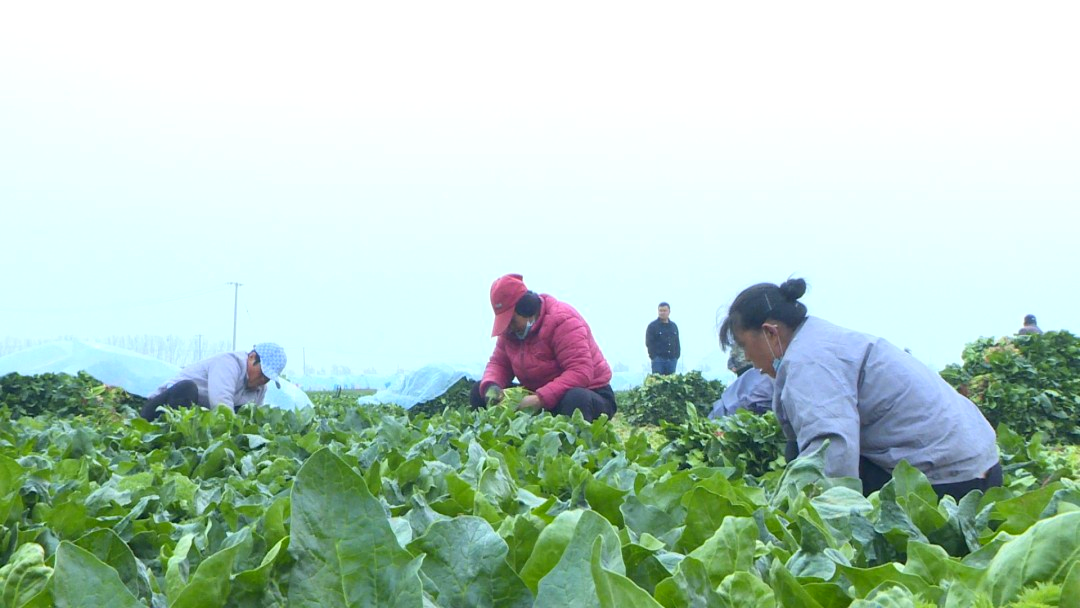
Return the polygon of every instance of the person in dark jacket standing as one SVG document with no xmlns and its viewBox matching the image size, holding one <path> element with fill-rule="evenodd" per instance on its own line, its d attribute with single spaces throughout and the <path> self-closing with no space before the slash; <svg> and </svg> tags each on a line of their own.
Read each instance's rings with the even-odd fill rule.
<svg viewBox="0 0 1080 608">
<path fill-rule="evenodd" d="M 679 335 L 677 325 L 669 319 L 670 307 L 667 302 L 661 302 L 658 306 L 658 318 L 649 324 L 646 331 L 646 346 L 652 365 L 652 374 L 674 374 L 681 353 Z"/>
</svg>

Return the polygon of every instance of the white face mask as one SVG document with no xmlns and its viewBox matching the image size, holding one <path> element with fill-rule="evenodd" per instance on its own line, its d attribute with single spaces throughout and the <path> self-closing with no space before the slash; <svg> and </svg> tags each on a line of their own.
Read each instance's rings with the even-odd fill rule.
<svg viewBox="0 0 1080 608">
<path fill-rule="evenodd" d="M 515 334 L 519 339 L 523 340 L 526 338 L 535 322 L 535 320 L 528 320 L 524 329 L 520 332 L 515 332 Z"/>
</svg>

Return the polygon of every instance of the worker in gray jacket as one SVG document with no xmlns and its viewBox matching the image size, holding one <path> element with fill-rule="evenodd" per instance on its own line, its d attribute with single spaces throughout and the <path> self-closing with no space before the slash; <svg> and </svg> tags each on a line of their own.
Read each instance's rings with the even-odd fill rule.
<svg viewBox="0 0 1080 608">
<path fill-rule="evenodd" d="M 159 416 L 158 407 L 190 407 L 196 405 L 210 409 L 220 404 L 234 409 L 241 405 L 249 403 L 261 405 L 265 397 L 266 385 L 280 375 L 286 364 L 286 356 L 283 348 L 275 343 L 259 343 L 249 352 L 235 352 L 223 353 L 197 362 L 184 368 L 179 375 L 164 384 L 145 402 L 141 411 L 142 417 L 152 421 Z"/>
<path fill-rule="evenodd" d="M 812 452 L 829 439 L 824 473 L 833 477 L 860 477 L 865 495 L 879 489 L 890 480 L 892 471 L 902 459 L 924 473 L 940 497 L 946 494 L 959 498 L 973 489 L 985 490 L 1003 483 L 994 430 L 979 409 L 918 360 L 881 338 L 843 328 L 807 314 L 807 307 L 799 301 L 807 289 L 803 279 L 790 279 L 780 286 L 764 283 L 747 288 L 735 299 L 721 327 L 721 343 L 741 345 L 754 365 L 774 379 L 774 410 L 797 454 Z"/>
<path fill-rule="evenodd" d="M 718 418 L 735 414 L 740 409 L 745 409 L 755 414 L 764 414 L 772 409 L 773 395 L 773 380 L 754 367 L 752 362 L 746 359 L 744 349 L 733 345 L 728 361 L 728 369 L 736 374 L 736 378 L 723 392 L 720 399 L 714 402 L 709 418 Z"/>
</svg>

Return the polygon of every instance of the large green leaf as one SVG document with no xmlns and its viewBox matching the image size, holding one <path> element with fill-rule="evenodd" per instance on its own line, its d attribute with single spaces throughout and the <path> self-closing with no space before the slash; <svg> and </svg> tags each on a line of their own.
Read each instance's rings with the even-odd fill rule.
<svg viewBox="0 0 1080 608">
<path fill-rule="evenodd" d="M 773 560 L 769 572 L 770 584 L 780 605 L 785 607 L 814 608 L 824 608 L 778 560 Z"/>
<path fill-rule="evenodd" d="M 948 519 L 937 509 L 938 499 L 929 481 L 923 473 L 902 460 L 892 472 L 892 478 L 880 491 L 880 499 L 883 503 L 894 502 L 904 511 L 917 529 L 924 534 L 928 534 L 946 525 Z"/>
<path fill-rule="evenodd" d="M 801 456 L 790 462 L 785 469 L 778 483 L 777 489 L 770 501 L 772 506 L 779 508 L 786 503 L 790 504 L 802 496 L 806 487 L 816 483 L 829 486 L 824 472 L 825 454 L 831 442 L 826 438 L 819 447 L 812 452 Z"/>
<path fill-rule="evenodd" d="M 229 606 L 267 605 L 275 598 L 280 595 L 279 582 L 272 577 L 275 565 L 287 551 L 288 538 L 282 538 L 268 551 L 257 567 L 237 573 L 233 578 L 228 602 Z M 280 598 L 280 604 L 284 603 L 284 598 Z"/>
<path fill-rule="evenodd" d="M 263 534 L 265 539 L 268 544 L 274 545 L 278 543 L 283 539 L 288 537 L 288 528 L 286 524 L 291 508 L 290 498 L 289 494 L 282 494 L 273 501 L 266 509 L 263 515 Z"/>
<path fill-rule="evenodd" d="M 46 587 L 54 570 L 44 564 L 44 549 L 36 543 L 28 543 L 20 546 L 11 557 L 9 561 L 0 568 L 0 606 L 15 608 L 42 592 Z"/>
<path fill-rule="evenodd" d="M 918 497 L 928 504 L 936 505 L 938 501 L 937 496 L 927 477 L 918 469 L 909 464 L 906 460 L 901 460 L 892 472 L 892 478 L 886 485 L 891 484 L 897 501 L 904 504 L 913 497 Z"/>
<path fill-rule="evenodd" d="M 145 599 L 150 597 L 151 590 L 148 570 L 134 555 L 129 547 L 116 533 L 108 529 L 99 529 L 80 537 L 74 544 L 93 553 L 96 557 L 116 570 L 121 579 L 130 592 L 137 597 Z"/>
<path fill-rule="evenodd" d="M 422 557 L 414 558 L 398 544 L 382 505 L 369 492 L 362 477 L 325 447 L 311 456 L 297 473 L 291 496 L 291 537 L 289 551 L 295 560 L 289 590 L 289 605 L 298 607 L 325 608 L 356 606 L 387 606 L 418 607 L 422 605 L 421 583 L 418 574 Z"/>
<path fill-rule="evenodd" d="M 1063 583 L 1070 570 L 1080 559 L 1080 511 L 1055 516 L 1035 524 L 1022 534 L 1004 544 L 987 567 L 980 589 L 988 594 L 996 606 L 1015 599 L 1020 589 L 1040 582 Z"/>
<path fill-rule="evenodd" d="M 758 526 L 751 517 L 727 517 L 722 522 L 718 530 L 700 546 L 692 551 L 688 556 L 698 560 L 705 566 L 712 588 L 716 588 L 726 577 L 735 572 L 749 570 L 753 563 L 759 534 Z"/>
<path fill-rule="evenodd" d="M 946 549 L 950 555 L 959 557 L 981 549 L 980 534 L 987 529 L 993 505 L 988 505 L 980 509 L 982 497 L 980 492 L 970 492 L 961 499 L 957 505 L 949 496 L 939 502 L 939 509 L 945 513 L 948 519 L 945 525 L 927 534 L 928 541 Z"/>
<path fill-rule="evenodd" d="M 726 608 L 740 608 L 750 606 L 757 608 L 775 608 L 776 602 L 774 592 L 758 577 L 748 572 L 736 572 L 725 578 L 718 591 L 721 598 L 720 605 Z"/>
<path fill-rule="evenodd" d="M 664 543 L 645 533 L 639 537 L 639 542 L 624 544 L 622 548 L 623 556 L 627 577 L 634 581 L 637 585 L 649 592 L 653 593 L 657 584 L 673 575 L 674 566 L 669 569 L 667 565 L 674 559 L 681 560 L 683 556 L 664 551 Z"/>
<path fill-rule="evenodd" d="M 931 593 L 930 584 L 920 577 L 906 572 L 897 563 L 890 563 L 872 568 L 860 568 L 845 566 L 838 566 L 854 587 L 857 597 L 866 597 L 874 589 L 885 583 L 902 585 L 914 593 Z"/>
<path fill-rule="evenodd" d="M 3 524 L 13 517 L 17 518 L 22 507 L 22 503 L 19 491 L 24 482 L 25 470 L 19 463 L 4 454 L 0 454 L 0 524 Z"/>
<path fill-rule="evenodd" d="M 833 578 L 838 563 L 847 563 L 842 556 L 832 548 L 833 540 L 830 536 L 826 526 L 810 519 L 805 511 L 800 513 L 796 520 L 801 535 L 799 549 L 788 561 L 784 566 L 795 576 L 801 578 L 809 577 L 822 579 L 827 581 Z"/>
<path fill-rule="evenodd" d="M 219 608 L 224 606 L 231 590 L 231 579 L 236 561 L 250 551 L 251 544 L 250 529 L 244 528 L 231 546 L 222 549 L 201 562 L 194 573 L 180 592 L 174 596 L 170 596 L 169 608 Z"/>
<path fill-rule="evenodd" d="M 666 608 L 706 608 L 719 605 L 721 600 L 709 578 L 709 574 L 704 564 L 698 559 L 691 557 L 686 557 L 680 563 L 674 575 L 658 584 L 655 591 L 655 598 Z"/>
<path fill-rule="evenodd" d="M 1061 598 L 1080 598 L 1080 561 L 1076 561 L 1070 568 L 1061 586 Z"/>
<path fill-rule="evenodd" d="M 585 496 L 591 508 L 601 514 L 616 526 L 622 526 L 624 522 L 621 507 L 627 492 L 613 487 L 590 476 L 586 481 L 585 490 Z"/>
<path fill-rule="evenodd" d="M 1015 535 L 1021 534 L 1039 520 L 1040 514 L 1049 503 L 1057 490 L 1061 487 L 1061 483 L 1053 483 L 1046 487 L 1019 495 L 1013 498 L 996 502 L 990 519 L 1002 521 L 998 529 Z"/>
<path fill-rule="evenodd" d="M 583 511 L 570 539 L 558 562 L 539 582 L 535 604 L 536 608 L 595 608 L 601 605 L 591 571 L 593 544 L 599 538 L 604 538 L 600 558 L 605 568 L 621 575 L 625 573 L 618 536 L 611 524 L 603 517 L 593 511 Z"/>
<path fill-rule="evenodd" d="M 915 596 L 905 587 L 898 585 L 892 585 L 877 589 L 866 598 L 856 600 L 850 604 L 850 608 L 915 608 Z"/>
<path fill-rule="evenodd" d="M 555 567 L 572 539 L 578 523 L 584 511 L 578 510 L 562 512 L 549 524 L 541 530 L 534 546 L 533 551 L 520 571 L 521 578 L 534 593 L 538 590 L 540 580 Z"/>
<path fill-rule="evenodd" d="M 144 605 L 129 592 L 115 570 L 101 561 L 91 553 L 69 542 L 65 541 L 60 544 L 56 554 L 56 564 L 51 585 L 53 600 L 57 608 L 100 608 L 106 606 L 113 608 L 138 608 Z"/>
<path fill-rule="evenodd" d="M 472 516 L 463 516 L 455 519 L 433 523 L 424 535 L 410 544 L 408 548 L 415 555 L 425 555 L 421 570 L 436 587 L 428 592 L 438 604 L 450 608 L 532 606 L 533 594 L 506 562 L 508 547 L 485 520 Z"/>
<path fill-rule="evenodd" d="M 873 505 L 859 492 L 846 487 L 839 486 L 830 488 L 821 494 L 811 499 L 811 504 L 822 521 L 829 529 L 833 537 L 840 543 L 851 539 L 853 535 L 853 518 L 857 516 L 864 518 L 873 511 Z"/>
<path fill-rule="evenodd" d="M 602 558 L 604 538 L 600 536 L 595 539 L 590 563 L 593 580 L 601 608 L 621 608 L 631 606 L 637 608 L 661 608 L 660 604 L 646 591 L 639 587 L 632 581 L 624 576 L 605 567 Z"/>
<path fill-rule="evenodd" d="M 507 562 L 515 572 L 521 572 L 532 553 L 541 532 L 545 525 L 544 521 L 530 512 L 505 519 L 500 526 L 499 533 L 508 545 Z"/>
<path fill-rule="evenodd" d="M 913 541 L 908 543 L 907 552 L 908 559 L 903 573 L 921 577 L 927 584 L 940 586 L 943 581 L 947 581 L 951 584 L 959 583 L 971 586 L 976 585 L 982 576 L 984 570 L 965 565 L 959 560 L 951 556 L 940 546 Z"/>
<path fill-rule="evenodd" d="M 732 517 L 746 517 L 751 515 L 752 511 L 742 504 L 738 504 L 731 501 L 726 497 L 721 496 L 702 487 L 698 487 L 691 492 L 686 499 L 687 514 L 686 519 L 686 526 L 676 548 L 682 552 L 691 552 L 700 546 L 714 535 L 726 519 Z"/>
<path fill-rule="evenodd" d="M 657 538 L 664 538 L 669 532 L 676 531 L 675 538 L 681 534 L 681 527 L 685 519 L 685 508 L 680 506 L 669 510 L 659 506 L 643 502 L 644 498 L 638 496 L 630 495 L 625 498 L 620 507 L 626 528 L 632 530 L 640 535 L 647 533 Z"/>
<path fill-rule="evenodd" d="M 184 535 L 176 545 L 171 556 L 167 559 L 165 577 L 165 591 L 168 598 L 177 598 L 187 584 L 189 571 L 188 555 L 192 548 L 194 540 L 194 535 L 189 533 Z"/>
</svg>

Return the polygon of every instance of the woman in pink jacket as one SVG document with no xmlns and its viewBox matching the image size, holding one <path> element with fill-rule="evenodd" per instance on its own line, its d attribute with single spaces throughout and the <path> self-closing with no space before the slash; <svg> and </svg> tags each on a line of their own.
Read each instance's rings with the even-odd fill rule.
<svg viewBox="0 0 1080 608">
<path fill-rule="evenodd" d="M 610 384 L 612 373 L 586 322 L 573 307 L 546 294 L 537 294 L 527 289 L 520 274 L 507 274 L 492 283 L 490 298 L 495 317 L 492 337 L 497 336 L 497 343 L 481 380 L 472 390 L 471 400 L 474 407 L 482 407 L 501 400 L 503 391 L 515 377 L 521 385 L 535 393 L 522 401 L 518 409 L 545 409 L 553 413 L 571 415 L 574 410 L 581 410 L 583 417 L 590 421 L 602 414 L 613 416 L 616 410 L 615 396 Z"/>
</svg>

